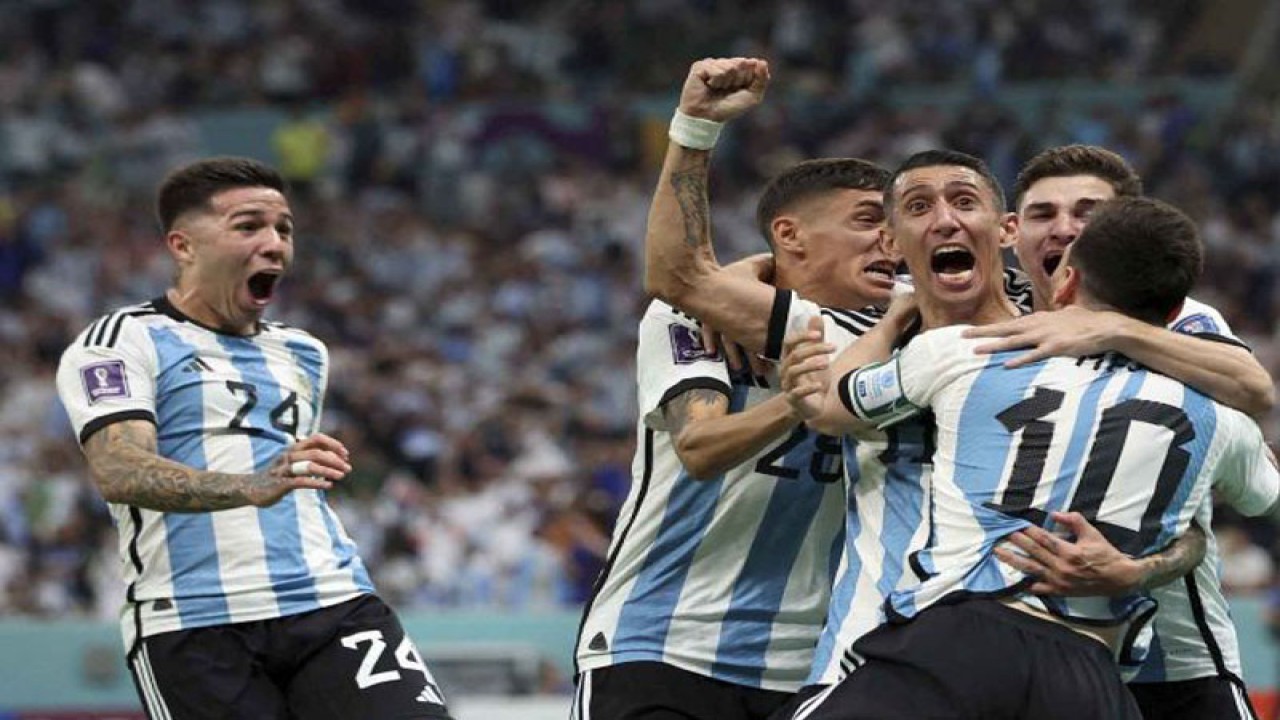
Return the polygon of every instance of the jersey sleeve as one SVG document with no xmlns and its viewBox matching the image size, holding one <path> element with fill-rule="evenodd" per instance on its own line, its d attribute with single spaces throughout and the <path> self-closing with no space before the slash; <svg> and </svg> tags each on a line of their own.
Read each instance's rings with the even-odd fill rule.
<svg viewBox="0 0 1280 720">
<path fill-rule="evenodd" d="M 837 390 L 846 409 L 855 416 L 880 428 L 886 427 L 918 414 L 930 406 L 939 391 L 964 374 L 978 370 L 990 360 L 973 352 L 976 341 L 963 338 L 960 334 L 967 326 L 949 326 L 924 333 L 916 337 L 885 362 L 866 365 L 846 375 L 838 381 Z"/>
<path fill-rule="evenodd" d="M 1213 488 L 1218 499 L 1228 504 L 1234 509 L 1247 516 L 1261 515 L 1273 506 L 1280 495 L 1280 473 L 1270 460 L 1261 430 L 1253 420 L 1235 410 L 1227 409 L 1223 416 L 1224 431 L 1230 433 L 1229 442 L 1213 484 Z"/>
<path fill-rule="evenodd" d="M 1180 333 L 1228 343 L 1247 348 L 1249 346 L 1236 336 L 1225 319 L 1218 310 L 1209 305 L 1191 298 L 1186 298 L 1178 316 L 1167 326 L 1170 330 Z"/>
<path fill-rule="evenodd" d="M 102 333 L 97 331 L 103 323 L 115 322 L 110 314 L 90 326 L 65 350 L 60 360 L 56 377 L 57 392 L 81 445 L 96 431 L 112 423 L 132 419 L 141 419 L 155 423 L 156 355 L 148 332 L 142 324 L 128 317 L 119 318 L 118 333 Z"/>
<path fill-rule="evenodd" d="M 846 347 L 873 327 L 884 314 L 872 306 L 859 310 L 848 310 L 825 307 L 804 298 L 791 290 L 777 289 L 771 312 L 764 351 L 762 355 L 765 359 L 777 362 L 781 360 L 786 334 L 806 329 L 810 317 L 822 317 L 824 325 L 824 341 L 834 346 L 837 353 Z"/>
<path fill-rule="evenodd" d="M 641 321 L 637 353 L 637 375 L 639 412 L 647 426 L 660 431 L 667 430 L 661 409 L 665 404 L 682 393 L 699 388 L 717 391 L 729 396 L 731 392 L 729 373 L 724 357 L 719 351 L 709 353 L 703 344 L 700 329 L 693 319 L 679 313 L 664 303 L 654 300 Z"/>
</svg>

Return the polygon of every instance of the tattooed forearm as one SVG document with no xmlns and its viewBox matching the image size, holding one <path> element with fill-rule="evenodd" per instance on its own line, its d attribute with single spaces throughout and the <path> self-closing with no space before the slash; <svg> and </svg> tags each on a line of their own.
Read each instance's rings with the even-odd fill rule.
<svg viewBox="0 0 1280 720">
<path fill-rule="evenodd" d="M 709 154 L 702 153 L 691 158 L 680 168 L 672 172 L 670 180 L 675 196 L 680 208 L 685 231 L 685 243 L 692 248 L 700 248 L 710 241 L 709 203 L 707 182 L 709 162 Z"/>
<path fill-rule="evenodd" d="M 1207 543 L 1205 533 L 1193 523 L 1188 530 L 1171 545 L 1159 553 L 1143 558 L 1144 572 L 1140 587 L 1147 590 L 1159 587 L 1169 583 L 1190 573 L 1203 559 Z"/>
<path fill-rule="evenodd" d="M 93 434 L 85 443 L 84 450 L 94 477 L 105 500 L 163 512 L 205 512 L 251 505 L 272 494 L 278 480 L 268 473 L 236 474 L 200 471 L 156 455 L 156 441 L 154 427 L 143 421 L 125 421 L 110 425 Z"/>
<path fill-rule="evenodd" d="M 703 417 L 722 414 L 727 410 L 728 398 L 721 392 L 715 390 L 695 388 L 681 394 L 664 405 L 664 415 L 669 433 L 674 437 L 679 437 L 689 423 Z"/>
</svg>

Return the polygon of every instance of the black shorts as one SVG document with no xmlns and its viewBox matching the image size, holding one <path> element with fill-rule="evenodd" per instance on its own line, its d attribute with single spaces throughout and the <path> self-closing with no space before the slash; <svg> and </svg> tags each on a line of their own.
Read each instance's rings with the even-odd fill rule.
<svg viewBox="0 0 1280 720">
<path fill-rule="evenodd" d="M 582 672 L 579 676 L 571 716 L 573 720 L 765 720 L 791 698 L 792 694 L 743 686 L 707 677 L 659 662 L 637 661 Z"/>
<path fill-rule="evenodd" d="M 171 720 L 227 718 L 337 720 L 356 718 L 449 718 L 441 692 L 393 611 L 376 596 L 366 595 L 338 605 L 282 618 L 168 632 L 141 639 L 130 654 L 128 663 L 148 717 L 152 720 Z"/>
<path fill-rule="evenodd" d="M 908 623 L 882 626 L 856 642 L 852 650 L 866 660 L 844 680 L 810 702 L 801 704 L 795 720 L 918 720 L 1012 718 L 1043 720 L 1079 720 L 1083 719 L 1140 720 L 1135 702 L 1122 682 L 1110 653 L 1102 644 L 1059 625 L 1024 614 L 989 599 L 972 599 L 927 609 Z"/>
<path fill-rule="evenodd" d="M 1242 682 L 1235 678 L 1219 677 L 1210 677 L 1183 681 L 1148 683 L 1131 683 L 1129 687 L 1137 702 L 1144 720 L 1258 720 L 1257 714 L 1252 706 Z"/>
</svg>

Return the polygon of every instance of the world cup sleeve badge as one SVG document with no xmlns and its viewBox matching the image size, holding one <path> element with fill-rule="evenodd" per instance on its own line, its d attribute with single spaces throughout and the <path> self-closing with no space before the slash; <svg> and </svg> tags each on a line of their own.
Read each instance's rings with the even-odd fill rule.
<svg viewBox="0 0 1280 720">
<path fill-rule="evenodd" d="M 90 404 L 94 404 L 103 399 L 130 397 L 130 393 L 124 363 L 120 360 L 111 360 L 89 364 L 81 368 L 80 372 L 87 399 Z"/>
</svg>

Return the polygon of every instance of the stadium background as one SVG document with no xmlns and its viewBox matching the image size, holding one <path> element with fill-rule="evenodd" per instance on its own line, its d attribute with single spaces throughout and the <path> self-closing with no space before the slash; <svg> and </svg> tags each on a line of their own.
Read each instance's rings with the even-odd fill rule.
<svg viewBox="0 0 1280 720">
<path fill-rule="evenodd" d="M 159 294 L 170 273 L 150 206 L 151 191 L 166 168 L 207 153 L 247 154 L 273 162 L 290 176 L 299 223 L 298 261 L 272 317 L 307 328 L 328 342 L 334 359 L 326 427 L 352 447 L 356 468 L 335 499 L 384 596 L 402 611 L 462 717 L 565 717 L 576 615 L 604 554 L 612 518 L 627 489 L 632 448 L 634 329 L 644 303 L 638 263 L 646 211 L 676 93 L 690 61 L 709 54 L 765 56 L 775 79 L 765 105 L 734 125 L 715 153 L 713 221 L 722 259 L 763 249 L 750 218 L 764 179 L 799 158 L 858 155 L 890 164 L 917 149 L 945 145 L 985 157 L 1006 183 L 1036 150 L 1068 142 L 1097 143 L 1120 151 L 1141 170 L 1150 193 L 1178 204 L 1199 222 L 1209 249 L 1206 275 L 1195 295 L 1219 307 L 1275 375 L 1280 375 L 1277 281 L 1280 253 L 1280 6 L 1275 0 L 953 0 L 913 3 L 848 0 L 445 1 L 347 0 L 6 0 L 0 37 L 0 717 L 125 717 L 137 705 L 120 654 L 114 614 L 122 596 L 114 534 L 56 401 L 51 378 L 58 354 L 74 333 L 105 309 Z M 1223 512 L 1215 518 L 1251 683 L 1265 701 L 1275 686 L 1276 529 Z M 1280 439 L 1280 413 L 1264 429 Z"/>
</svg>

